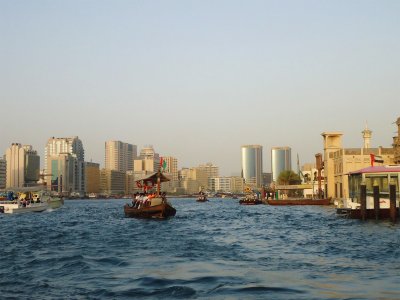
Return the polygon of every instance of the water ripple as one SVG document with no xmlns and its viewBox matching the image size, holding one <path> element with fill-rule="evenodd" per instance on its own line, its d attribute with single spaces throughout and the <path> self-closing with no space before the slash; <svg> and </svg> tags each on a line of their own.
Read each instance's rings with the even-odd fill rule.
<svg viewBox="0 0 400 300">
<path fill-rule="evenodd" d="M 66 201 L 65 206 L 60 209 L 39 214 L 15 215 L 0 215 L 1 232 L 0 287 L 1 299 L 282 299 L 400 299 L 400 225 L 387 222 L 363 222 L 338 218 L 331 207 L 277 207 L 261 205 L 250 207 L 240 206 L 237 201 L 214 199 L 207 203 L 198 203 L 191 199 L 171 199 L 177 210 L 177 217 L 162 221 L 124 218 L 123 212 L 124 200 L 92 201 Z"/>
</svg>

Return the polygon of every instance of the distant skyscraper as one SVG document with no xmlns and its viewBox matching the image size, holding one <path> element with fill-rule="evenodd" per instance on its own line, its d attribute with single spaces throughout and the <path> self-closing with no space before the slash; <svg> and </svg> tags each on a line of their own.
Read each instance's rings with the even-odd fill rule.
<svg viewBox="0 0 400 300">
<path fill-rule="evenodd" d="M 287 170 L 292 170 L 291 161 L 291 148 L 289 147 L 272 147 L 271 152 L 271 162 L 272 180 L 276 182 L 281 172 Z"/>
<path fill-rule="evenodd" d="M 5 189 L 6 187 L 6 160 L 0 158 L 0 189 Z"/>
<path fill-rule="evenodd" d="M 177 181 L 178 179 L 178 162 L 177 158 L 169 156 L 162 156 L 164 162 L 165 160 L 166 164 L 166 170 L 165 168 L 164 172 L 168 173 L 172 175 L 172 180 Z"/>
<path fill-rule="evenodd" d="M 10 148 L 7 149 L 6 154 L 6 163 L 7 167 L 6 176 L 6 188 L 17 188 L 35 185 L 39 179 L 40 165 L 40 158 L 37 154 L 37 151 L 34 151 L 30 145 L 22 145 L 18 143 L 13 143 Z"/>
<path fill-rule="evenodd" d="M 129 171 L 133 171 L 134 160 L 136 159 L 137 155 L 137 146 L 119 141 L 106 141 L 105 144 L 105 169 L 109 170 L 113 170 L 125 173 L 125 172 Z"/>
<path fill-rule="evenodd" d="M 262 183 L 262 174 L 263 172 L 262 167 L 263 163 L 262 156 L 262 145 L 245 145 L 241 147 L 242 153 L 242 176 L 247 184 L 253 185 L 257 187 L 261 187 Z"/>
<path fill-rule="evenodd" d="M 137 172 L 157 172 L 160 168 L 160 158 L 159 154 L 155 152 L 153 146 L 149 145 L 141 149 L 139 159 L 134 160 L 134 171 Z"/>
<path fill-rule="evenodd" d="M 68 175 L 68 179 L 74 182 L 68 187 L 70 192 L 77 192 L 83 194 L 85 191 L 85 174 L 84 153 L 83 142 L 76 136 L 66 138 L 57 138 L 53 137 L 49 139 L 45 147 L 45 166 L 47 174 L 52 174 L 50 169 L 54 170 L 55 162 L 50 165 L 48 160 L 51 156 L 54 162 L 54 157 L 63 154 L 71 154 L 72 159 L 64 157 L 60 158 L 62 160 L 66 159 L 69 161 L 65 165 L 69 167 L 73 161 L 73 166 L 71 170 L 67 169 Z M 56 174 L 62 174 L 60 169 Z M 64 166 L 64 163 L 61 163 L 60 166 Z M 54 177 L 50 180 L 54 182 Z M 46 181 L 49 181 L 47 177 L 46 176 Z M 52 184 L 47 183 L 51 186 Z"/>
</svg>

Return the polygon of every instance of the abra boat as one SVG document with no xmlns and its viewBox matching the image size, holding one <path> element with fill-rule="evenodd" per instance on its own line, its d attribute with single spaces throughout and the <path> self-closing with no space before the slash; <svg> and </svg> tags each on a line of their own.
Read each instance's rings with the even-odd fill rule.
<svg viewBox="0 0 400 300">
<path fill-rule="evenodd" d="M 145 192 L 149 187 L 157 186 L 157 192 L 155 197 L 147 199 L 144 202 L 142 199 L 140 203 L 125 204 L 124 208 L 124 212 L 126 217 L 142 218 L 151 218 L 164 219 L 170 217 L 175 216 L 176 210 L 166 199 L 165 193 L 161 194 L 160 191 L 160 186 L 161 182 L 169 181 L 170 180 L 166 177 L 159 171 L 159 172 L 154 173 L 147 177 L 137 180 L 136 182 L 138 186 L 143 187 Z"/>
<path fill-rule="evenodd" d="M 208 200 L 206 195 L 202 192 L 200 192 L 197 200 L 195 201 L 200 202 L 207 202 Z"/>
<path fill-rule="evenodd" d="M 257 205 L 262 204 L 262 201 L 257 198 L 256 196 L 252 195 L 248 195 L 243 198 L 239 200 L 239 204 L 242 205 Z"/>
</svg>

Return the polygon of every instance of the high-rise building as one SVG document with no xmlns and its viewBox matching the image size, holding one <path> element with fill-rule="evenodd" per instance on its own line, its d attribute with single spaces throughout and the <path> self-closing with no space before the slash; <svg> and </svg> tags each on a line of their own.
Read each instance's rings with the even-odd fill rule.
<svg viewBox="0 0 400 300">
<path fill-rule="evenodd" d="M 45 155 L 46 181 L 49 181 L 48 177 L 52 177 L 50 170 L 51 169 L 47 169 L 49 165 L 48 159 L 51 157 L 54 162 L 54 156 L 57 156 L 61 154 L 70 154 L 74 159 L 68 159 L 69 163 L 67 165 L 69 166 L 71 161 L 75 162 L 74 163 L 72 170 L 68 170 L 68 172 L 73 172 L 73 176 L 69 176 L 73 181 L 72 186 L 69 187 L 70 191 L 84 195 L 85 191 L 86 184 L 85 183 L 85 174 L 84 153 L 83 142 L 76 136 L 66 138 L 57 138 L 53 137 L 49 139 L 45 147 Z M 56 174 L 62 174 L 61 170 Z M 48 182 L 48 186 L 53 185 Z M 51 178 L 51 181 L 54 181 L 54 178 Z M 64 155 L 61 160 L 65 159 Z M 51 167 L 53 170 L 55 169 Z"/>
<path fill-rule="evenodd" d="M 178 162 L 177 158 L 169 156 L 163 156 L 162 158 L 165 163 L 166 163 L 166 167 L 164 171 L 166 173 L 171 174 L 173 182 L 174 181 L 178 181 Z"/>
<path fill-rule="evenodd" d="M 92 193 L 96 193 L 97 195 L 100 191 L 100 165 L 97 163 L 89 162 L 85 162 L 85 167 L 86 189 L 85 189 L 87 194 Z"/>
<path fill-rule="evenodd" d="M 13 143 L 6 151 L 6 188 L 19 188 L 29 186 L 36 185 L 39 179 L 40 165 L 40 158 L 36 151 L 32 149 L 32 146 L 28 145 L 23 146 L 19 143 Z"/>
<path fill-rule="evenodd" d="M 47 157 L 47 164 L 46 169 L 51 179 L 47 181 L 47 185 L 49 190 L 67 195 L 78 192 L 80 191 L 75 190 L 76 174 L 75 170 L 76 162 L 76 157 L 69 153 L 61 153 L 57 155 L 52 155 Z"/>
<path fill-rule="evenodd" d="M 242 153 L 242 177 L 245 181 L 245 184 L 257 187 L 261 187 L 262 183 L 262 175 L 263 171 L 262 168 L 263 164 L 262 153 L 262 145 L 245 145 L 241 147 Z"/>
<path fill-rule="evenodd" d="M 134 160 L 134 171 L 137 172 L 157 172 L 160 168 L 160 157 L 158 153 L 155 153 L 153 146 L 149 145 L 150 146 L 146 146 L 141 150 L 139 158 Z"/>
<path fill-rule="evenodd" d="M 209 178 L 214 177 L 219 177 L 219 167 L 214 165 L 211 163 L 206 163 L 208 164 L 199 165 L 197 168 L 201 170 L 204 170 Z"/>
<path fill-rule="evenodd" d="M 5 189 L 6 187 L 6 160 L 1 158 L 0 159 L 0 189 Z"/>
<path fill-rule="evenodd" d="M 281 172 L 289 170 L 292 170 L 291 159 L 291 148 L 289 147 L 272 147 L 271 150 L 271 162 L 272 180 L 276 183 Z"/>
<path fill-rule="evenodd" d="M 110 196 L 113 195 L 123 195 L 125 192 L 126 177 L 126 173 L 114 170 L 105 169 L 101 169 L 100 174 L 100 193 Z"/>
<path fill-rule="evenodd" d="M 105 169 L 118 171 L 121 172 L 133 171 L 134 160 L 137 158 L 137 146 L 119 141 L 106 141 L 105 144 Z"/>
</svg>

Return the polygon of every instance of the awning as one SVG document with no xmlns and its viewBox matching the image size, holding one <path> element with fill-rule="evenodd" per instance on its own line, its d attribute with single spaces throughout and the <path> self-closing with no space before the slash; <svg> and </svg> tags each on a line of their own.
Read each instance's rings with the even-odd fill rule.
<svg viewBox="0 0 400 300">
<path fill-rule="evenodd" d="M 154 173 L 146 175 L 141 178 L 139 178 L 135 179 L 135 182 L 150 182 L 154 184 L 156 184 L 158 180 L 158 177 L 160 177 L 160 182 L 166 182 L 171 180 L 169 179 L 161 173 L 157 172 Z"/>
</svg>

